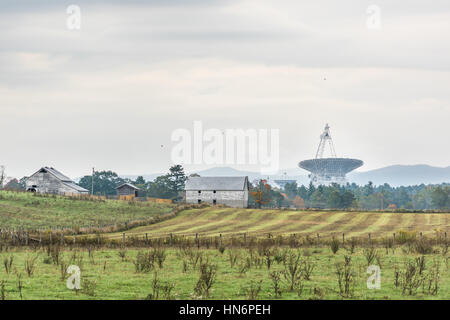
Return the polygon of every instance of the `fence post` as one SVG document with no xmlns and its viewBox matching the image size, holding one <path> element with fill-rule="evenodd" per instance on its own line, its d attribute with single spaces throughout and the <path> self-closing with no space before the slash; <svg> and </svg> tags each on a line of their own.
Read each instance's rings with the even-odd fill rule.
<svg viewBox="0 0 450 320">
<path fill-rule="evenodd" d="M 369 232 L 368 237 L 368 242 L 370 245 L 371 239 L 371 235 Z"/>
<path fill-rule="evenodd" d="M 196 233 L 195 240 L 198 248 L 199 248 L 199 244 L 198 233 Z"/>
<path fill-rule="evenodd" d="M 444 232 L 444 238 L 446 242 L 447 239 L 447 232 Z"/>
<path fill-rule="evenodd" d="M 122 245 L 125 245 L 125 233 L 123 233 L 122 241 Z"/>
<path fill-rule="evenodd" d="M 26 237 L 26 244 L 28 247 L 29 241 L 29 232 L 27 232 Z"/>
<path fill-rule="evenodd" d="M 319 233 L 317 233 L 316 242 L 316 246 L 319 246 Z"/>
<path fill-rule="evenodd" d="M 344 245 L 345 241 L 345 233 L 343 233 L 342 236 L 342 242 Z"/>
<path fill-rule="evenodd" d="M 51 231 L 49 237 L 50 235 L 50 241 L 49 239 L 51 246 L 52 244 L 52 232 Z"/>
<path fill-rule="evenodd" d="M 64 245 L 64 235 L 65 234 L 61 233 L 61 245 Z"/>
<path fill-rule="evenodd" d="M 420 237 L 420 240 L 422 240 L 422 232 L 419 233 Z"/>
<path fill-rule="evenodd" d="M 246 245 L 246 233 L 244 233 L 244 245 Z"/>
<path fill-rule="evenodd" d="M 42 235 L 43 234 L 39 233 L 39 244 L 42 245 Z"/>
<path fill-rule="evenodd" d="M 220 243 L 220 247 L 222 247 L 222 235 L 220 232 L 219 237 Z"/>
<path fill-rule="evenodd" d="M 97 242 L 99 246 L 100 244 L 100 235 L 101 234 L 97 233 Z"/>
<path fill-rule="evenodd" d="M 174 244 L 173 243 L 173 235 L 174 234 L 170 233 L 170 245 Z"/>
<path fill-rule="evenodd" d="M 145 233 L 146 245 L 148 245 L 148 233 Z"/>
<path fill-rule="evenodd" d="M 396 235 L 394 231 L 393 236 L 393 245 L 395 245 L 395 239 Z"/>
<path fill-rule="evenodd" d="M 74 233 L 73 236 L 73 244 L 76 244 L 76 233 Z"/>
</svg>

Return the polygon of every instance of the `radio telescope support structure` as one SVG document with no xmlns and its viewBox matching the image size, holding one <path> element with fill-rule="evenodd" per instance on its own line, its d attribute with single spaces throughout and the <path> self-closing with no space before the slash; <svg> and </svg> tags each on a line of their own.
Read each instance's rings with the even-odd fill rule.
<svg viewBox="0 0 450 320">
<path fill-rule="evenodd" d="M 326 124 L 324 131 L 320 136 L 321 140 L 318 147 L 316 154 L 316 159 L 321 158 L 323 158 L 324 151 L 327 144 L 329 145 L 331 154 L 331 157 L 336 158 L 337 158 L 332 139 L 330 133 L 330 128 L 328 124 Z"/>
<path fill-rule="evenodd" d="M 315 159 L 306 160 L 299 162 L 299 167 L 311 172 L 309 176 L 313 185 L 329 185 L 333 183 L 344 184 L 346 183 L 346 174 L 363 165 L 363 161 L 357 159 L 343 158 L 337 158 L 333 142 L 330 133 L 330 128 L 327 123 L 320 137 L 320 142 L 317 150 Z M 331 155 L 329 158 L 324 158 L 325 149 L 328 144 Z"/>
</svg>

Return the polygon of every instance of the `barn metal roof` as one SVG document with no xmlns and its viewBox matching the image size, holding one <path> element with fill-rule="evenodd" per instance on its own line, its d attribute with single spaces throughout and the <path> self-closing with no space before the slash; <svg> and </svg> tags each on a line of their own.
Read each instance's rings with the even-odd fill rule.
<svg viewBox="0 0 450 320">
<path fill-rule="evenodd" d="M 189 177 L 185 184 L 185 190 L 209 190 L 232 191 L 243 191 L 248 185 L 248 177 L 244 176 L 239 177 Z"/>
<path fill-rule="evenodd" d="M 52 167 L 42 167 L 42 168 L 32 175 L 33 177 L 36 173 L 43 172 L 47 172 L 51 174 L 66 185 L 67 186 L 80 192 L 90 192 L 78 185 L 74 182 L 71 179 Z"/>
<path fill-rule="evenodd" d="M 44 170 L 50 173 L 60 180 L 66 182 L 72 182 L 72 179 L 71 179 L 60 172 L 52 167 L 43 167 L 37 172 Z"/>
<path fill-rule="evenodd" d="M 115 188 L 118 189 L 119 189 L 125 186 L 128 186 L 136 190 L 140 190 L 139 188 L 129 183 L 126 183 L 122 184 Z"/>
<path fill-rule="evenodd" d="M 89 192 L 89 191 L 76 184 L 73 182 L 69 182 L 63 181 L 63 184 L 67 186 L 80 192 Z"/>
</svg>

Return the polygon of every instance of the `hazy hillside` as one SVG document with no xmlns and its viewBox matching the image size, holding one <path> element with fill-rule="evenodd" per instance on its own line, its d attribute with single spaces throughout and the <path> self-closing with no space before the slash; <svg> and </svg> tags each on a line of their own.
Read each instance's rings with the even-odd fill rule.
<svg viewBox="0 0 450 320">
<path fill-rule="evenodd" d="M 393 186 L 404 185 L 415 185 L 423 183 L 426 184 L 437 184 L 445 182 L 450 182 L 450 166 L 445 168 L 435 167 L 427 165 L 394 165 L 378 169 L 364 172 L 355 172 L 348 175 L 349 180 L 358 184 L 365 184 L 370 181 L 377 185 L 382 184 L 386 182 Z"/>
</svg>

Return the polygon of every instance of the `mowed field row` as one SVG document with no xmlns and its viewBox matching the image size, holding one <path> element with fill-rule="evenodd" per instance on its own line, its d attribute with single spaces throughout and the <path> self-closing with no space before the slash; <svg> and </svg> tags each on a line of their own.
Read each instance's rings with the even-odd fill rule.
<svg viewBox="0 0 450 320">
<path fill-rule="evenodd" d="M 270 233 L 274 235 L 295 233 L 299 235 L 303 235 L 319 233 L 325 236 L 344 233 L 350 237 L 357 237 L 371 233 L 374 237 L 389 235 L 399 230 L 403 230 L 423 232 L 424 235 L 431 234 L 437 231 L 449 231 L 450 213 L 393 213 L 371 212 L 321 211 L 269 210 L 254 209 L 210 208 L 194 209 L 182 211 L 174 218 L 152 225 L 140 227 L 127 231 L 127 235 L 147 233 L 151 236 L 166 236 L 170 233 L 180 235 L 191 236 L 197 233 L 203 235 L 228 235 L 246 233 L 255 235 Z M 116 238 L 122 234 L 110 234 L 109 237 Z"/>
</svg>

